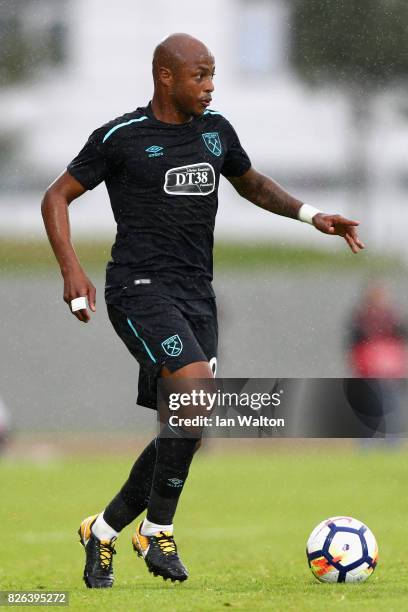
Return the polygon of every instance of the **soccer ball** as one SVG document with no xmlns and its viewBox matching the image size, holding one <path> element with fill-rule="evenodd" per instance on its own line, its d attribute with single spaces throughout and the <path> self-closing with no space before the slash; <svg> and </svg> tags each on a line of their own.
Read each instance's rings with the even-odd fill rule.
<svg viewBox="0 0 408 612">
<path fill-rule="evenodd" d="M 321 582 L 363 582 L 372 574 L 377 564 L 378 550 L 376 539 L 368 527 L 356 519 L 349 517 L 334 517 L 321 522 L 312 532 L 307 543 L 306 552 L 309 565 L 314 576 Z"/>
</svg>

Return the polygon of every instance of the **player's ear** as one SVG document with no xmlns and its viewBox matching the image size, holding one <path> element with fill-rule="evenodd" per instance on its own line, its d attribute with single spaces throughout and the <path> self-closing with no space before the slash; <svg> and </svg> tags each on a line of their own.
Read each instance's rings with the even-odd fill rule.
<svg viewBox="0 0 408 612">
<path fill-rule="evenodd" d="M 163 85 L 168 86 L 172 84 L 172 73 L 170 69 L 165 67 L 160 67 L 158 71 L 158 75 L 159 79 Z"/>
</svg>

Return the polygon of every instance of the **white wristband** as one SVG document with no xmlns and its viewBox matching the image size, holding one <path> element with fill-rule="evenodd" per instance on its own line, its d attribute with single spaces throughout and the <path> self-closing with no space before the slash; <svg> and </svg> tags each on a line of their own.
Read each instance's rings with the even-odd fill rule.
<svg viewBox="0 0 408 612">
<path fill-rule="evenodd" d="M 74 312 L 87 308 L 86 298 L 84 297 L 80 297 L 73 299 L 71 302 L 71 311 Z"/>
<path fill-rule="evenodd" d="M 298 215 L 298 219 L 303 222 L 310 223 L 308 224 L 313 224 L 313 217 L 317 214 L 321 212 L 320 210 L 314 207 L 307 204 L 303 204 L 299 210 Z"/>
</svg>

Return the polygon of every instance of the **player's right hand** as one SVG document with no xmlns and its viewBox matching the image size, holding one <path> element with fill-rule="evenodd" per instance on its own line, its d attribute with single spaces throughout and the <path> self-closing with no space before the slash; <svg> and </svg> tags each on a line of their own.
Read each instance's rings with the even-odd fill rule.
<svg viewBox="0 0 408 612">
<path fill-rule="evenodd" d="M 71 301 L 76 298 L 81 297 L 86 297 L 88 302 L 89 308 L 92 312 L 96 312 L 96 290 L 94 286 L 83 271 L 81 268 L 76 270 L 67 272 L 63 274 L 64 282 L 64 292 L 63 299 L 68 305 L 71 311 Z M 76 318 L 82 322 L 87 323 L 91 318 L 88 309 L 85 308 L 72 313 Z"/>
</svg>

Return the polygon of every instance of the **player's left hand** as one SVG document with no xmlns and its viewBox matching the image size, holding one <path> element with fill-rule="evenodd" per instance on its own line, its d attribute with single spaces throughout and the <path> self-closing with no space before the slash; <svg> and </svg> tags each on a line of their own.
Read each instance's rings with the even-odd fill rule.
<svg viewBox="0 0 408 612">
<path fill-rule="evenodd" d="M 350 220 L 337 214 L 333 215 L 321 213 L 317 213 L 313 218 L 313 225 L 320 231 L 327 234 L 338 235 L 344 238 L 354 254 L 365 248 L 364 244 L 360 239 L 357 232 L 357 226 L 361 223 L 358 221 Z"/>
</svg>

